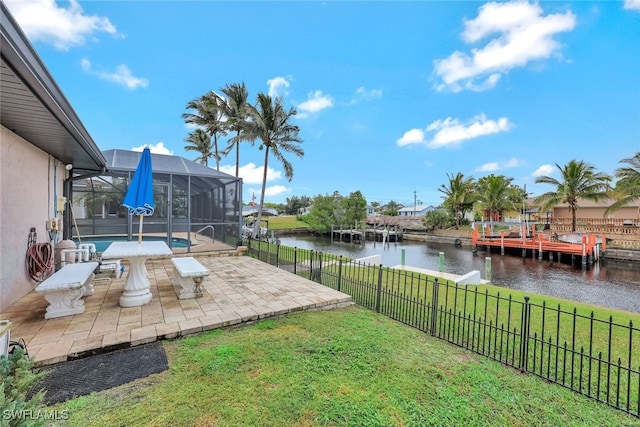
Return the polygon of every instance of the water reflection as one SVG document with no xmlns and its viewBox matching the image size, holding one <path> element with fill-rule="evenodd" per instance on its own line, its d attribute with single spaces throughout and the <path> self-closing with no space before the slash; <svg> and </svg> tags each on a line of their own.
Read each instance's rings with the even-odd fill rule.
<svg viewBox="0 0 640 427">
<path fill-rule="evenodd" d="M 464 274 L 472 270 L 479 270 L 483 278 L 485 273 L 485 257 L 491 257 L 492 283 L 498 286 L 541 294 L 633 312 L 640 313 L 640 263 L 609 260 L 600 264 L 584 267 L 579 264 L 572 265 L 529 257 L 523 258 L 519 256 L 509 255 L 502 256 L 498 253 L 479 252 L 474 255 L 469 247 L 459 247 L 449 244 L 413 242 L 408 241 L 383 245 L 381 243 L 367 242 L 363 245 L 335 242 L 328 238 L 320 238 L 305 236 L 281 237 L 281 243 L 288 246 L 309 249 L 357 258 L 380 254 L 384 266 L 394 266 L 402 264 L 403 251 L 406 265 L 434 270 L 439 270 L 439 252 L 444 252 L 444 268 L 447 273 Z"/>
</svg>

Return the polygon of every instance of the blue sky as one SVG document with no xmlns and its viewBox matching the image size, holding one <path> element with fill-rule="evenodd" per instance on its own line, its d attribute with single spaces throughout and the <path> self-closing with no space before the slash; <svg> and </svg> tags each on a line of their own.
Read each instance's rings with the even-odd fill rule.
<svg viewBox="0 0 640 427">
<path fill-rule="evenodd" d="M 554 164 L 563 165 L 572 159 L 583 160 L 609 175 L 640 148 L 640 0 L 507 2 L 454 1 L 323 1 L 254 2 L 238 1 L 102 1 L 4 0 L 100 149 L 138 149 L 150 145 L 153 151 L 195 159 L 194 153 L 183 150 L 190 131 L 181 117 L 188 101 L 231 83 L 245 82 L 252 103 L 260 92 L 284 97 L 286 106 L 296 108 L 305 157 L 288 156 L 295 169 L 290 183 L 276 159 L 269 159 L 266 202 L 283 203 L 289 197 L 361 191 L 368 201 L 441 204 L 440 185 L 448 182 L 447 175 L 459 172 L 477 179 L 492 173 L 509 177 L 536 195 L 552 189 L 534 182 L 537 175 L 559 176 Z M 244 202 L 259 197 L 264 153 L 245 143 L 241 147 L 241 175 L 244 181 Z M 222 159 L 221 170 L 235 174 L 235 155 Z"/>
</svg>

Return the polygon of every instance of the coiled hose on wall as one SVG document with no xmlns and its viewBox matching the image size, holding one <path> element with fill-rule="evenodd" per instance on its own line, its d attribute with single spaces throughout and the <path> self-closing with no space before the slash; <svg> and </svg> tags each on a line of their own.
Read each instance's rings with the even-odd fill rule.
<svg viewBox="0 0 640 427">
<path fill-rule="evenodd" d="M 35 231 L 31 231 L 29 235 L 28 247 L 26 255 L 26 265 L 29 276 L 35 281 L 40 282 L 45 280 L 53 270 L 54 263 L 53 246 L 48 242 L 40 243 L 36 243 L 37 235 Z"/>
</svg>

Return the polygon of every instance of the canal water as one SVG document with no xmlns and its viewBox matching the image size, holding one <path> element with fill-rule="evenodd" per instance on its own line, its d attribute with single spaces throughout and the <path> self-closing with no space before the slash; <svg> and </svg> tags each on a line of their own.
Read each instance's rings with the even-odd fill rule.
<svg viewBox="0 0 640 427">
<path fill-rule="evenodd" d="M 405 265 L 439 271 L 439 253 L 444 252 L 444 272 L 461 275 L 477 269 L 485 278 L 485 257 L 491 257 L 491 281 L 494 285 L 622 310 L 640 314 L 640 263 L 608 260 L 589 266 L 582 266 L 579 259 L 574 265 L 533 258 L 530 253 L 526 259 L 516 255 L 500 256 L 499 252 L 490 253 L 481 251 L 474 254 L 469 246 L 460 247 L 450 244 L 441 243 L 404 241 L 396 243 L 367 242 L 363 244 L 354 244 L 310 236 L 280 237 L 281 245 L 325 252 L 355 258 L 360 258 L 380 254 L 383 265 L 391 267 L 402 264 L 402 256 L 404 251 Z"/>
</svg>

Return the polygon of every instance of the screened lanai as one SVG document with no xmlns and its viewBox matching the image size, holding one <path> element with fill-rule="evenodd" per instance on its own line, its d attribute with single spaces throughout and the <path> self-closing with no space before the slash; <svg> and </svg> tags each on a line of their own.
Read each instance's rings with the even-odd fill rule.
<svg viewBox="0 0 640 427">
<path fill-rule="evenodd" d="M 192 252 L 223 250 L 236 247 L 241 233 L 241 208 L 242 180 L 235 177 L 178 156 L 152 154 L 153 179 L 155 210 L 154 214 L 143 221 L 143 240 L 163 239 L 171 248 Z M 141 152 L 117 150 L 102 151 L 106 160 L 107 170 L 101 173 L 85 174 L 76 170 L 65 187 L 66 197 L 71 201 L 69 212 L 65 212 L 64 239 L 71 239 L 85 243 L 95 243 L 98 253 L 113 240 L 133 240 L 137 238 L 139 220 L 138 216 L 130 216 L 122 203 L 126 190 L 139 162 Z"/>
</svg>

